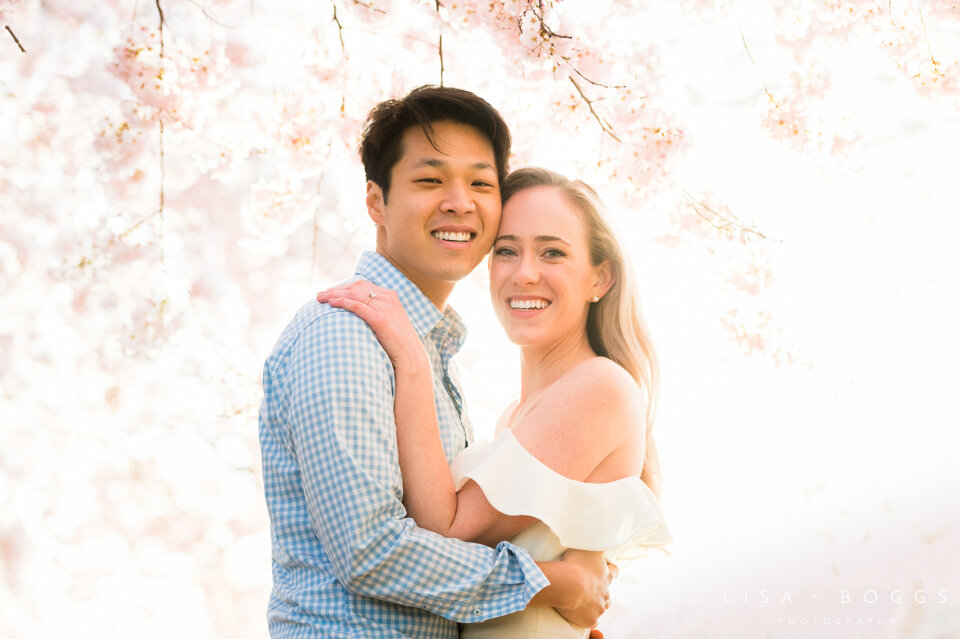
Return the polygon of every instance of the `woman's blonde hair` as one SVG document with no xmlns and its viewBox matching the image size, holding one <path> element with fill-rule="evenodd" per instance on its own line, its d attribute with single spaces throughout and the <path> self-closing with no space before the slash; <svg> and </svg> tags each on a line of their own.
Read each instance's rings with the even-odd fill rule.
<svg viewBox="0 0 960 639">
<path fill-rule="evenodd" d="M 610 359 L 624 368 L 639 385 L 647 400 L 645 420 L 645 456 L 641 477 L 654 493 L 659 494 L 661 471 L 652 433 L 658 384 L 658 366 L 655 353 L 640 312 L 634 277 L 628 258 L 614 234 L 606 216 L 605 209 L 597 193 L 587 184 L 546 169 L 531 167 L 511 172 L 500 188 L 504 205 L 514 195 L 526 189 L 543 186 L 557 188 L 582 212 L 593 265 L 599 265 L 607 260 L 613 270 L 615 281 L 607 293 L 597 302 L 591 304 L 586 325 L 589 342 L 596 354 Z"/>
</svg>

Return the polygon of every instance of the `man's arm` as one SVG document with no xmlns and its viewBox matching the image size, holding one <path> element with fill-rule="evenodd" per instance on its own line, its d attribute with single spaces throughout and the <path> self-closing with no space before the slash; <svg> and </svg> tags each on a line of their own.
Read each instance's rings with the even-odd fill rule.
<svg viewBox="0 0 960 639">
<path fill-rule="evenodd" d="M 365 323 L 348 313 L 335 311 L 323 316 L 304 329 L 284 361 L 273 373 L 275 386 L 286 396 L 282 427 L 288 430 L 286 439 L 298 463 L 307 506 L 314 531 L 340 582 L 353 593 L 425 609 L 455 621 L 476 622 L 522 609 L 548 582 L 525 552 L 505 542 L 494 549 L 442 537 L 416 527 L 402 506 L 393 412 L 392 366 Z"/>
</svg>

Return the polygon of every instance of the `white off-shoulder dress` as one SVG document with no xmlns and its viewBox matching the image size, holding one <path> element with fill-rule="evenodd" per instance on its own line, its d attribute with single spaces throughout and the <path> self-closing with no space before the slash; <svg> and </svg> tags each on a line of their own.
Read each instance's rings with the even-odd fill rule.
<svg viewBox="0 0 960 639">
<path fill-rule="evenodd" d="M 609 561 L 620 562 L 645 555 L 648 548 L 662 546 L 672 540 L 659 509 L 656 497 L 639 477 L 633 476 L 602 484 L 579 482 L 560 475 L 525 449 L 511 432 L 505 428 L 494 441 L 474 444 L 466 448 L 450 466 L 458 490 L 470 479 L 478 484 L 493 507 L 507 515 L 524 515 L 536 517 L 540 521 L 509 540 L 527 550 L 535 561 L 557 561 L 568 548 L 606 552 Z M 588 637 L 589 630 L 570 624 L 551 608 L 539 606 L 480 623 L 461 625 L 461 639 L 514 639 L 555 638 L 582 639 Z"/>
</svg>

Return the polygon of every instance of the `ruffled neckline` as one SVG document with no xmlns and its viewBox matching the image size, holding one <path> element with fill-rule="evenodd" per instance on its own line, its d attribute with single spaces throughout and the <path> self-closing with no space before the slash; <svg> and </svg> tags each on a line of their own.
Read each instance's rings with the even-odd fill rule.
<svg viewBox="0 0 960 639">
<path fill-rule="evenodd" d="M 452 462 L 451 470 L 458 491 L 471 478 L 478 484 L 493 507 L 506 515 L 527 515 L 537 518 L 549 527 L 564 547 L 588 550 L 615 551 L 619 557 L 626 558 L 645 554 L 645 548 L 660 546 L 672 541 L 661 514 L 657 498 L 639 476 L 634 475 L 605 483 L 593 483 L 574 480 L 555 471 L 524 448 L 509 429 L 505 429 L 494 441 L 472 444 Z"/>
</svg>

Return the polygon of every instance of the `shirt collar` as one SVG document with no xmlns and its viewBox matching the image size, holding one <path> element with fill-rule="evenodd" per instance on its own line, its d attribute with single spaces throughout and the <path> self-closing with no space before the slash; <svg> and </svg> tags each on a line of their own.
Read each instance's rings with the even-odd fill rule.
<svg viewBox="0 0 960 639">
<path fill-rule="evenodd" d="M 465 334 L 465 324 L 453 308 L 448 303 L 445 312 L 441 312 L 425 294 L 382 255 L 372 251 L 363 251 L 360 256 L 354 273 L 378 285 L 395 291 L 418 335 L 422 339 L 440 324 L 461 343 Z"/>
</svg>

